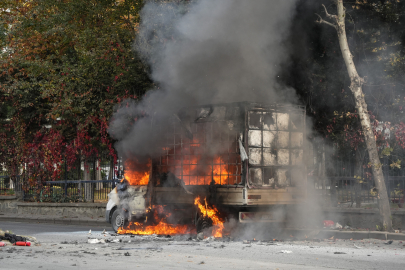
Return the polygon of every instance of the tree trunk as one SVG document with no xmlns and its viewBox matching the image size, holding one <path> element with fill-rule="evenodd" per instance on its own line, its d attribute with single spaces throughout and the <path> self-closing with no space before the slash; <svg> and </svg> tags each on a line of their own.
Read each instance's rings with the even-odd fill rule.
<svg viewBox="0 0 405 270">
<path fill-rule="evenodd" d="M 391 231 L 392 227 L 391 213 L 388 196 L 382 170 L 382 165 L 379 158 L 375 137 L 371 125 L 366 103 L 362 89 L 363 79 L 358 74 L 348 45 L 345 27 L 345 10 L 343 4 L 343 0 L 336 0 L 337 7 L 336 28 L 337 30 L 340 47 L 347 69 L 351 82 L 350 88 L 355 98 L 356 108 L 358 111 L 370 160 L 372 164 L 372 170 L 376 186 L 378 190 L 378 202 L 380 215 L 382 219 L 383 229 Z"/>
</svg>

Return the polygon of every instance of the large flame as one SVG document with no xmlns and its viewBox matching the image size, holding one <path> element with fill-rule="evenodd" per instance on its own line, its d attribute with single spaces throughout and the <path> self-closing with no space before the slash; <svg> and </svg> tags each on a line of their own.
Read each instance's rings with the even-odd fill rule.
<svg viewBox="0 0 405 270">
<path fill-rule="evenodd" d="M 172 148 L 166 147 L 162 148 L 163 155 L 160 159 L 160 165 L 163 169 L 162 172 L 170 172 L 174 174 L 187 185 L 210 185 L 213 180 L 217 184 L 235 184 L 238 171 L 237 166 L 240 162 L 240 158 L 237 153 L 232 159 L 229 154 L 212 156 L 207 155 L 203 155 L 205 146 L 198 139 L 194 139 L 190 144 Z M 118 234 L 130 234 L 145 235 L 156 234 L 165 235 L 188 234 L 196 233 L 196 229 L 194 225 L 175 225 L 167 223 L 167 219 L 171 214 L 164 211 L 164 206 L 154 206 L 148 210 L 154 212 L 152 225 L 136 222 L 131 222 L 128 227 L 119 229 Z M 125 161 L 125 178 L 129 181 L 130 185 L 148 185 L 151 169 L 151 160 L 146 164 L 139 162 L 135 159 Z M 204 218 L 209 218 L 212 222 L 212 236 L 217 237 L 222 237 L 224 228 L 224 224 L 218 214 L 218 210 L 213 206 L 208 206 L 206 199 L 202 204 L 199 196 L 194 201 Z"/>
<path fill-rule="evenodd" d="M 213 226 L 212 232 L 212 236 L 217 237 L 222 237 L 223 235 L 224 225 L 218 215 L 218 210 L 213 206 L 211 207 L 207 205 L 207 203 L 206 199 L 204 199 L 204 203 L 203 205 L 200 201 L 200 197 L 196 197 L 198 198 L 195 198 L 194 204 L 197 205 L 204 217 L 207 217 L 212 220 Z"/>
<path fill-rule="evenodd" d="M 148 185 L 150 172 L 151 165 L 151 161 L 150 160 L 145 164 L 143 164 L 139 162 L 135 159 L 129 159 L 125 161 L 125 169 L 124 176 L 127 181 L 131 184 L 129 185 Z"/>
<path fill-rule="evenodd" d="M 195 234 L 196 232 L 195 227 L 191 225 L 178 225 L 168 224 L 166 220 L 172 213 L 165 213 L 163 206 L 159 205 L 157 206 L 153 206 L 154 212 L 154 219 L 159 223 L 155 225 L 146 225 L 142 223 L 138 222 L 130 222 L 127 228 L 119 228 L 117 233 L 122 234 L 150 235 L 152 234 L 165 235 Z M 151 209 L 148 210 L 151 211 Z"/>
<path fill-rule="evenodd" d="M 203 155 L 204 149 L 204 145 L 200 143 L 198 139 L 194 139 L 191 143 L 185 145 L 183 150 L 180 146 L 173 148 L 163 147 L 161 159 L 163 171 L 171 172 L 184 181 L 184 185 L 209 185 L 213 181 L 217 184 L 223 185 L 232 184 L 236 184 L 238 171 L 236 164 L 240 162 L 240 156 L 236 155 L 231 158 L 227 156 L 222 157 L 221 155 L 211 156 Z M 148 185 L 151 168 L 151 159 L 144 163 L 140 162 L 135 158 L 125 160 L 125 171 L 124 175 L 131 185 Z M 183 151 L 188 154 L 180 154 Z"/>
<path fill-rule="evenodd" d="M 187 160 L 184 161 L 183 170 L 182 172 L 184 181 L 186 185 L 209 185 L 212 180 L 217 184 L 227 184 L 229 172 L 225 163 L 219 156 L 213 158 L 213 164 L 200 165 L 205 163 L 201 161 L 201 156 L 194 156 Z M 180 178 L 182 175 L 175 175 Z"/>
<path fill-rule="evenodd" d="M 118 233 L 121 234 L 150 235 L 152 234 L 167 235 L 196 234 L 196 229 L 194 225 L 175 225 L 167 223 L 166 219 L 172 214 L 170 213 L 164 213 L 164 206 L 154 206 L 154 218 L 158 223 L 155 225 L 146 225 L 142 223 L 138 222 L 132 222 L 125 228 L 119 228 Z M 211 207 L 207 205 L 206 199 L 204 199 L 204 204 L 201 203 L 200 196 L 194 199 L 194 203 L 199 209 L 202 215 L 207 218 L 211 219 L 213 225 L 212 232 L 212 236 L 217 237 L 222 237 L 223 235 L 224 225 L 220 218 L 218 214 L 218 210 L 213 206 Z"/>
<path fill-rule="evenodd" d="M 189 154 L 180 155 L 181 159 L 174 160 L 174 164 L 168 163 L 170 169 L 177 177 L 182 179 L 186 185 L 209 185 L 213 181 L 217 184 L 236 184 L 227 182 L 231 179 L 230 175 L 235 174 L 232 170 L 232 165 L 226 163 L 223 158 L 219 155 L 213 157 L 211 156 L 204 156 L 204 145 L 195 137 L 192 142 L 188 146 L 184 146 L 182 150 L 180 146 L 172 149 L 164 148 L 164 154 L 173 156 L 184 151 Z M 240 158 L 238 154 L 236 158 Z M 181 171 L 177 169 L 181 167 Z"/>
<path fill-rule="evenodd" d="M 125 229 L 121 228 L 117 231 L 120 234 L 126 234 L 147 235 L 155 234 L 162 235 L 171 235 L 186 234 L 190 234 L 195 233 L 195 228 L 188 225 L 173 225 L 169 224 L 164 221 L 160 221 L 157 225 L 153 225 L 145 226 L 144 224 L 137 222 L 130 222 L 129 226 Z"/>
</svg>

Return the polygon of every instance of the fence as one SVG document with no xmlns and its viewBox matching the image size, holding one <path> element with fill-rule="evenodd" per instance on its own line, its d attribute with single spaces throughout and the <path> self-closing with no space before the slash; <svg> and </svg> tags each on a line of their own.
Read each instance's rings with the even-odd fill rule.
<svg viewBox="0 0 405 270">
<path fill-rule="evenodd" d="M 108 201 L 108 194 L 115 186 L 119 179 L 115 179 L 113 180 L 76 180 L 48 181 L 39 189 L 31 188 L 24 192 L 24 200 L 27 201 L 52 202 L 93 202 Z"/>
<path fill-rule="evenodd" d="M 31 171 L 26 171 L 23 177 L 18 176 L 14 179 L 6 174 L 8 173 L 0 170 L 0 195 L 13 195 L 19 192 L 24 201 L 49 202 L 88 202 L 107 201 L 109 192 L 114 188 L 116 184 L 122 176 L 123 167 L 120 160 L 114 165 L 112 158 L 106 155 L 99 155 L 101 156 L 86 159 L 85 161 L 79 159 L 76 165 L 69 168 L 64 164 L 61 179 L 54 179 L 44 182 L 38 181 L 38 184 L 33 186 L 28 184 L 26 177 Z"/>
<path fill-rule="evenodd" d="M 18 177 L 17 181 L 12 181 L 9 176 L 0 176 L 0 195 L 15 195 L 16 192 L 21 191 L 23 194 L 23 200 L 26 201 L 53 202 L 86 202 L 104 201 L 108 200 L 108 194 L 116 185 L 120 180 L 117 178 L 113 180 L 78 180 L 74 181 L 70 180 L 54 181 L 47 181 L 40 187 L 31 187 L 26 190 L 22 189 L 22 184 Z"/>
<path fill-rule="evenodd" d="M 324 145 L 320 143 L 315 143 L 311 161 L 314 163 L 308 165 L 310 173 L 310 178 L 313 181 L 315 189 L 319 191 L 322 195 L 330 197 L 333 204 L 347 204 L 350 206 L 356 205 L 358 207 L 365 203 L 373 205 L 378 203 L 377 198 L 377 191 L 372 173 L 371 164 L 366 150 L 348 151 L 340 154 L 336 154 L 336 148 L 331 151 L 334 154 L 329 154 Z M 384 156 L 381 159 L 382 168 L 385 182 L 392 207 L 404 207 L 405 175 L 405 169 L 400 166 L 401 161 L 405 161 L 405 156 L 403 151 L 397 151 Z"/>
<path fill-rule="evenodd" d="M 10 183 L 10 177 L 5 175 L 0 175 L 0 195 L 14 195 L 14 187 L 11 181 L 11 185 Z"/>
</svg>

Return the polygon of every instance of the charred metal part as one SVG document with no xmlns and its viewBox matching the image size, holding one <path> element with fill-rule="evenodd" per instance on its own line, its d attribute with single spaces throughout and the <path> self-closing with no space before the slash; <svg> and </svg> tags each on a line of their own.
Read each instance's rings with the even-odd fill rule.
<svg viewBox="0 0 405 270">
<path fill-rule="evenodd" d="M 160 182 L 161 186 L 166 187 L 182 187 L 186 193 L 191 194 L 193 194 L 192 193 L 188 191 L 184 183 L 181 179 L 177 177 L 171 172 L 165 172 L 161 174 L 160 178 Z"/>
<path fill-rule="evenodd" d="M 126 191 L 129 185 L 129 182 L 124 178 L 121 182 L 117 184 L 117 190 L 118 192 L 122 192 Z"/>
<path fill-rule="evenodd" d="M 196 122 L 200 120 L 200 119 L 204 119 L 211 115 L 212 111 L 213 113 L 213 107 L 211 106 L 207 106 L 209 107 L 201 107 L 199 110 L 198 117 L 193 121 Z"/>
<path fill-rule="evenodd" d="M 178 120 L 181 125 L 183 128 L 185 132 L 187 139 L 188 137 L 191 141 L 193 138 L 193 136 L 190 125 L 188 122 L 182 121 L 180 117 L 176 114 L 173 114 L 176 120 Z"/>
<path fill-rule="evenodd" d="M 240 152 L 241 160 L 244 161 L 248 159 L 248 156 L 244 147 L 242 143 L 242 136 L 244 135 L 240 134 L 240 136 L 238 140 Z"/>
</svg>

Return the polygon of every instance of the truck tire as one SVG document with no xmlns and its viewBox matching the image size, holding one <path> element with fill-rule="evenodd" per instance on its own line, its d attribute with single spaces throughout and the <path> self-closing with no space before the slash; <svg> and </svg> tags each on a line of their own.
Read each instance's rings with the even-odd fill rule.
<svg viewBox="0 0 405 270">
<path fill-rule="evenodd" d="M 197 233 L 203 232 L 205 230 L 212 227 L 213 224 L 212 223 L 211 219 L 203 217 L 204 216 L 199 216 L 198 221 L 197 219 L 196 225 Z"/>
<path fill-rule="evenodd" d="M 124 226 L 126 224 L 124 216 L 122 215 L 118 209 L 116 209 L 113 213 L 111 220 L 112 227 L 115 232 L 117 232 L 119 228 Z"/>
</svg>

